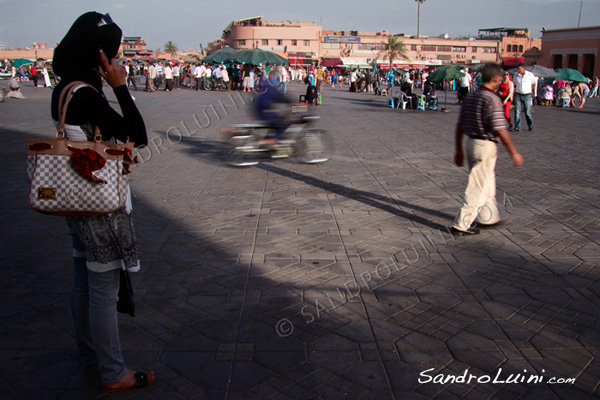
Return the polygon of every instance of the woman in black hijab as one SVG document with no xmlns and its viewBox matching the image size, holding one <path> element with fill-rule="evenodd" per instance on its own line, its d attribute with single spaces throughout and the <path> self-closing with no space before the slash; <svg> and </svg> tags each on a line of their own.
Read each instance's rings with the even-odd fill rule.
<svg viewBox="0 0 600 400">
<path fill-rule="evenodd" d="M 119 286 L 120 270 L 124 268 L 134 273 L 140 269 L 131 210 L 131 199 L 128 187 L 126 207 L 110 214 L 90 217 L 66 217 L 72 237 L 75 272 L 71 304 L 76 336 L 85 374 L 100 373 L 104 390 L 109 392 L 147 386 L 155 382 L 157 376 L 152 372 L 137 372 L 128 370 L 125 366 L 120 347 L 116 306 Z M 53 60 L 53 70 L 62 79 L 53 92 L 51 110 L 54 121 L 58 121 L 58 104 L 60 94 L 69 83 L 80 80 L 69 103 L 66 116 L 65 134 L 69 140 L 94 140 L 94 126 L 99 126 L 104 140 L 131 141 L 138 147 L 148 144 L 144 122 L 128 91 L 125 70 L 117 62 L 122 32 L 109 16 L 90 11 L 79 17 L 55 50 Z M 110 85 L 120 105 L 122 116 L 111 108 L 102 91 L 102 79 Z"/>
</svg>

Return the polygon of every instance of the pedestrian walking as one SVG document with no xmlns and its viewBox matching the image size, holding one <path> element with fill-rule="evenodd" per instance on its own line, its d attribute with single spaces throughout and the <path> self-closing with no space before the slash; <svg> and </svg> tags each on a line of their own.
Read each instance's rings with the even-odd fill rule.
<svg viewBox="0 0 600 400">
<path fill-rule="evenodd" d="M 154 65 L 151 63 L 147 62 L 146 83 L 146 87 L 145 91 L 152 92 L 156 91 L 155 90 L 155 85 L 156 71 Z"/>
<path fill-rule="evenodd" d="M 466 136 L 466 157 L 469 176 L 463 202 L 457 214 L 451 229 L 452 234 L 459 235 L 474 235 L 481 231 L 472 225 L 475 220 L 478 224 L 490 226 L 498 223 L 500 219 L 496 198 L 495 166 L 497 158 L 497 143 L 499 138 L 510 154 L 514 167 L 522 165 L 523 159 L 512 143 L 508 129 L 508 123 L 505 117 L 501 99 L 496 92 L 502 80 L 502 69 L 498 64 L 490 63 L 485 66 L 482 71 L 482 83 L 479 88 L 464 99 L 455 135 L 456 148 L 455 153 L 455 162 L 457 166 L 463 166 L 463 137 Z"/>
<path fill-rule="evenodd" d="M 533 131 L 533 119 L 531 110 L 533 97 L 531 95 L 535 92 L 536 84 L 536 79 L 532 72 L 526 70 L 523 63 L 519 63 L 517 67 L 517 71 L 513 77 L 514 89 L 514 102 L 515 106 L 514 113 L 514 127 L 513 131 L 521 131 L 521 116 L 522 110 L 525 114 L 527 123 L 530 131 Z"/>
<path fill-rule="evenodd" d="M 130 83 L 132 85 L 135 91 L 137 91 L 137 86 L 135 80 L 135 72 L 134 67 L 131 62 L 132 61 L 127 61 L 126 72 L 127 70 L 127 86 L 129 87 Z"/>
</svg>

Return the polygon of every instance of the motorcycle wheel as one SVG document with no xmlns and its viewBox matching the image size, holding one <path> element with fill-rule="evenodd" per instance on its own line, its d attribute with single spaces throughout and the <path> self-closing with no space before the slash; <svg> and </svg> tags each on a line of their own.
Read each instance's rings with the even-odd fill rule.
<svg viewBox="0 0 600 400">
<path fill-rule="evenodd" d="M 224 157 L 226 162 L 231 165 L 236 167 L 253 166 L 259 164 L 255 156 L 255 152 L 252 151 L 253 145 L 252 146 L 253 139 L 253 135 L 237 135 L 232 137 L 224 143 Z"/>
<path fill-rule="evenodd" d="M 323 130 L 315 129 L 310 129 L 302 132 L 296 140 L 294 147 L 294 153 L 299 162 L 312 164 L 313 163 L 321 163 L 326 161 L 330 158 L 329 153 L 332 145 L 329 142 L 329 137 Z"/>
<path fill-rule="evenodd" d="M 211 80 L 207 80 L 204 85 L 204 90 L 210 91 L 211 89 L 212 91 L 213 85 L 213 84 Z"/>
</svg>

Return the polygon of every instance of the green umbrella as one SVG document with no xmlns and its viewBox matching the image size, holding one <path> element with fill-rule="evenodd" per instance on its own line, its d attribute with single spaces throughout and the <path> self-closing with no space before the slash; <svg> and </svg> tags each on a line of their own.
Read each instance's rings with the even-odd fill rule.
<svg viewBox="0 0 600 400">
<path fill-rule="evenodd" d="M 24 58 L 20 58 L 13 61 L 12 60 L 12 65 L 16 68 L 18 68 L 24 65 L 33 64 L 34 64 L 34 61 L 29 59 Z"/>
<path fill-rule="evenodd" d="M 272 52 L 256 48 L 254 49 L 240 50 L 235 57 L 234 62 L 241 63 L 245 63 L 257 65 L 262 64 L 275 64 L 279 65 L 284 64 L 289 64 L 289 61 L 285 58 L 278 55 Z"/>
<path fill-rule="evenodd" d="M 438 68 L 425 79 L 432 83 L 439 83 L 445 81 L 443 80 L 450 81 L 463 77 L 464 73 L 459 70 L 464 67 L 456 65 L 445 65 Z"/>
<path fill-rule="evenodd" d="M 582 74 L 578 71 L 573 69 L 567 68 L 563 69 L 557 69 L 556 72 L 561 75 L 555 79 L 562 80 L 580 82 L 588 82 L 588 79 Z"/>
<path fill-rule="evenodd" d="M 228 46 L 226 46 L 212 53 L 201 61 L 204 63 L 214 63 L 218 64 L 223 63 L 229 63 L 233 62 L 238 52 L 238 51 Z"/>
<path fill-rule="evenodd" d="M 432 83 L 439 83 L 445 81 L 450 81 L 461 78 L 466 74 L 460 70 L 465 67 L 458 65 L 446 65 L 437 68 L 434 72 L 427 77 L 426 80 Z M 444 110 L 447 110 L 447 92 L 445 89 L 445 105 Z"/>
<path fill-rule="evenodd" d="M 544 67 L 537 65 L 530 66 L 526 66 L 525 69 L 530 72 L 534 74 L 534 76 L 542 78 L 557 78 L 560 74 L 552 69 Z M 509 69 L 509 73 L 513 75 L 517 73 L 517 68 Z"/>
</svg>

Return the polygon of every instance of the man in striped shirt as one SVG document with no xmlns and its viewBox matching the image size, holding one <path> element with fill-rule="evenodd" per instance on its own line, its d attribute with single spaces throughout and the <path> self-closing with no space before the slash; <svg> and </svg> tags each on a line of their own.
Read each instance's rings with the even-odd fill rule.
<svg viewBox="0 0 600 400">
<path fill-rule="evenodd" d="M 495 167 L 497 156 L 497 143 L 499 138 L 510 154 L 514 164 L 517 168 L 522 164 L 523 158 L 516 150 L 509 135 L 507 122 L 505 118 L 501 99 L 496 92 L 502 80 L 502 70 L 500 66 L 492 63 L 485 66 L 482 70 L 482 82 L 477 91 L 471 93 L 464 100 L 456 130 L 455 137 L 456 145 L 455 162 L 458 167 L 463 165 L 463 151 L 462 147 L 463 135 L 466 136 L 467 163 L 470 172 L 463 202 L 454 221 L 451 232 L 456 235 L 471 235 L 479 233 L 479 229 L 472 227 L 473 221 L 483 225 L 494 225 L 500 221 L 499 213 L 495 197 L 496 188 L 495 179 Z"/>
</svg>

